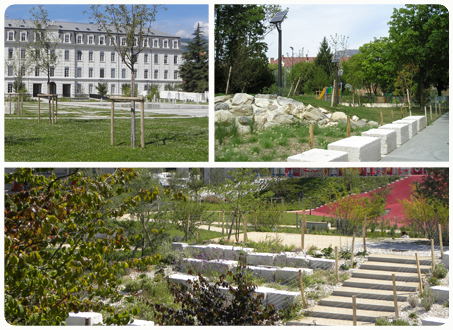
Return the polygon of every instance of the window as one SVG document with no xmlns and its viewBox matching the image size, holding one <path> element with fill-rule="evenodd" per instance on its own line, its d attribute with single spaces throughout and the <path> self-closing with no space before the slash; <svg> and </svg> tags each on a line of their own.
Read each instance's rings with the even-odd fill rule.
<svg viewBox="0 0 453 330">
<path fill-rule="evenodd" d="M 155 70 L 154 73 L 154 79 L 158 79 L 158 70 Z"/>
<path fill-rule="evenodd" d="M 65 34 L 64 37 L 64 41 L 65 43 L 69 43 L 70 41 L 70 35 L 69 34 Z"/>
<path fill-rule="evenodd" d="M 138 39 L 136 38 L 134 38 L 134 47 L 137 47 L 138 45 Z"/>
<path fill-rule="evenodd" d="M 126 38 L 122 37 L 124 38 L 121 38 L 121 45 L 124 46 L 126 45 Z"/>
<path fill-rule="evenodd" d="M 144 79 L 148 79 L 148 69 L 145 69 L 144 72 Z"/>
<path fill-rule="evenodd" d="M 168 48 L 168 40 L 164 40 L 163 44 L 163 48 Z"/>
<path fill-rule="evenodd" d="M 13 67 L 14 66 L 10 65 L 8 67 L 8 76 L 13 76 Z"/>
<path fill-rule="evenodd" d="M 112 95 L 115 94 L 115 84 L 111 84 L 111 93 Z"/>
<path fill-rule="evenodd" d="M 148 54 L 144 54 L 144 63 L 148 63 Z"/>
<path fill-rule="evenodd" d="M 69 50 L 65 50 L 64 54 L 64 58 L 65 60 L 69 60 L 70 58 L 69 59 L 70 55 L 70 51 Z"/>
<path fill-rule="evenodd" d="M 115 78 L 115 68 L 111 68 L 111 78 Z"/>
<path fill-rule="evenodd" d="M 158 54 L 154 54 L 154 64 L 158 64 Z"/>
<path fill-rule="evenodd" d="M 13 57 L 13 48 L 9 48 L 8 51 L 8 59 L 12 59 Z"/>
<path fill-rule="evenodd" d="M 123 67 L 122 71 L 121 75 L 122 73 L 122 77 L 123 79 L 126 78 L 126 69 L 124 68 Z"/>
<path fill-rule="evenodd" d="M 104 68 L 100 68 L 100 78 L 104 78 Z"/>
<path fill-rule="evenodd" d="M 79 83 L 78 83 L 76 88 L 77 92 L 77 94 L 81 94 L 82 92 L 82 85 Z"/>
<path fill-rule="evenodd" d="M 168 56 L 166 53 L 164 56 L 164 64 L 168 64 Z"/>
<path fill-rule="evenodd" d="M 14 41 L 14 33 L 13 31 L 9 31 L 8 34 L 8 40 L 10 41 Z"/>
<path fill-rule="evenodd" d="M 178 78 L 178 71 L 174 71 L 174 80 L 177 80 Z"/>
<path fill-rule="evenodd" d="M 93 76 L 93 68 L 89 68 L 89 78 L 92 78 Z"/>
<path fill-rule="evenodd" d="M 94 89 L 92 88 L 94 87 L 93 84 L 89 84 L 89 94 L 93 94 Z"/>
<path fill-rule="evenodd" d="M 50 69 L 49 73 L 50 77 L 54 77 L 55 73 L 55 67 L 51 66 Z"/>
<path fill-rule="evenodd" d="M 154 48 L 158 48 L 158 39 L 153 39 L 153 46 Z"/>
<path fill-rule="evenodd" d="M 145 38 L 143 43 L 144 47 L 148 47 L 148 40 L 149 39 Z"/>
<path fill-rule="evenodd" d="M 82 35 L 77 35 L 77 44 L 82 44 Z"/>
<path fill-rule="evenodd" d="M 26 55 L 25 50 L 25 48 L 21 48 L 20 55 L 21 59 L 25 59 Z"/>
<path fill-rule="evenodd" d="M 83 51 L 79 50 L 77 52 L 77 60 L 80 61 L 82 60 L 82 52 Z"/>
<path fill-rule="evenodd" d="M 21 69 L 21 75 L 24 76 L 25 76 L 26 72 L 26 70 L 25 66 L 22 66 Z"/>
<path fill-rule="evenodd" d="M 69 77 L 69 67 L 65 67 L 64 72 L 64 77 Z"/>
<path fill-rule="evenodd" d="M 93 51 L 89 51 L 89 61 L 93 61 L 94 59 L 93 55 Z"/>
<path fill-rule="evenodd" d="M 178 64 L 178 56 L 176 55 L 174 55 L 174 64 Z"/>
<path fill-rule="evenodd" d="M 104 45 L 105 43 L 105 37 L 104 36 L 100 36 L 99 39 L 99 43 L 100 45 Z"/>
<path fill-rule="evenodd" d="M 21 35 L 21 41 L 26 41 L 26 32 L 22 32 Z"/>
<path fill-rule="evenodd" d="M 13 91 L 13 84 L 12 83 L 8 83 L 8 93 L 12 93 Z"/>
<path fill-rule="evenodd" d="M 38 77 L 40 75 L 40 71 L 38 66 L 36 66 L 35 69 L 35 76 Z"/>
<path fill-rule="evenodd" d="M 168 79 L 168 70 L 165 70 L 164 73 L 164 79 Z"/>
<path fill-rule="evenodd" d="M 88 38 L 88 44 L 90 44 L 90 45 L 94 43 L 94 36 L 90 35 Z"/>
<path fill-rule="evenodd" d="M 113 52 L 115 51 L 111 52 L 111 62 L 115 62 L 116 60 L 115 52 Z"/>
<path fill-rule="evenodd" d="M 110 43 L 111 45 L 115 45 L 115 37 L 111 37 L 110 39 Z"/>
<path fill-rule="evenodd" d="M 174 49 L 178 48 L 178 40 L 173 40 L 173 48 L 176 48 Z"/>
<path fill-rule="evenodd" d="M 79 67 L 77 69 L 77 77 L 82 77 L 82 69 L 83 68 Z"/>
<path fill-rule="evenodd" d="M 101 51 L 100 54 L 100 61 L 103 62 L 105 61 L 104 52 L 105 51 Z"/>
</svg>

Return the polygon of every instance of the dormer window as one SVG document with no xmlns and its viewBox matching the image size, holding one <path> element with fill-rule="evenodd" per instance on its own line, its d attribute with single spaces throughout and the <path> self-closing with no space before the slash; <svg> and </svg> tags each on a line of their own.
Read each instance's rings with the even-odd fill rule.
<svg viewBox="0 0 453 330">
<path fill-rule="evenodd" d="M 153 39 L 153 46 L 154 48 L 158 48 L 159 47 L 158 44 L 158 39 Z"/>
<path fill-rule="evenodd" d="M 21 32 L 21 41 L 27 41 L 26 38 L 27 40 L 26 36 L 26 32 Z"/>
<path fill-rule="evenodd" d="M 14 32 L 12 31 L 8 31 L 8 41 L 14 41 Z"/>
<path fill-rule="evenodd" d="M 176 49 L 178 48 L 178 40 L 173 40 L 173 48 Z"/>
<path fill-rule="evenodd" d="M 70 41 L 70 35 L 69 34 L 65 34 L 64 37 L 64 43 L 69 43 Z"/>
<path fill-rule="evenodd" d="M 94 36 L 90 35 L 88 38 L 88 44 L 92 45 L 93 43 L 94 45 Z"/>
<path fill-rule="evenodd" d="M 168 40 L 164 40 L 163 43 L 163 48 L 168 48 Z"/>
<path fill-rule="evenodd" d="M 105 37 L 104 36 L 100 36 L 99 39 L 99 43 L 100 45 L 104 45 L 105 43 Z"/>
<path fill-rule="evenodd" d="M 77 35 L 77 44 L 82 44 L 82 35 Z"/>
</svg>

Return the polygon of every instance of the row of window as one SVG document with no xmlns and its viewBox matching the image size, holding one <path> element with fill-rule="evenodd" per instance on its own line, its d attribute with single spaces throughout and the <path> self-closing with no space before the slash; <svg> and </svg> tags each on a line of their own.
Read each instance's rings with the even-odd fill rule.
<svg viewBox="0 0 453 330">
<path fill-rule="evenodd" d="M 105 55 L 104 51 L 100 51 L 99 54 L 99 61 L 101 62 L 105 62 Z M 82 61 L 83 59 L 83 53 L 80 49 L 77 52 L 77 61 Z M 115 62 L 116 60 L 116 53 L 117 52 L 114 51 L 110 52 L 110 56 L 111 62 Z M 88 55 L 88 61 L 94 61 L 94 52 L 89 50 Z M 169 64 L 169 55 L 164 53 L 164 57 L 163 62 L 165 64 Z M 144 63 L 149 63 L 149 55 L 150 54 L 146 53 L 143 55 L 144 59 Z M 154 64 L 159 64 L 159 54 L 154 54 Z M 70 60 L 70 54 L 69 50 L 65 50 L 65 60 Z M 173 62 L 174 64 L 178 64 L 178 55 L 174 55 L 173 58 Z"/>
<path fill-rule="evenodd" d="M 173 40 L 163 39 L 162 42 L 162 48 L 169 48 L 170 41 L 173 49 L 179 49 L 179 44 L 178 40 Z M 143 47 L 148 47 L 151 43 L 153 48 L 159 48 L 159 39 L 155 38 L 150 41 L 147 37 L 143 41 Z M 95 35 L 88 35 L 86 42 L 86 44 L 91 45 L 95 44 Z M 106 45 L 106 36 L 98 36 L 98 45 Z M 83 35 L 79 33 L 76 37 L 76 44 L 84 44 Z M 71 43 L 71 34 L 67 33 L 63 37 L 63 43 Z M 14 35 L 14 31 L 8 31 L 8 41 L 15 41 Z M 20 41 L 27 41 L 27 32 L 20 32 Z M 122 46 L 126 45 L 126 37 L 120 37 L 120 42 Z M 110 45 L 114 45 L 116 42 L 116 37 L 110 37 Z M 138 46 L 138 38 L 134 38 L 134 46 Z"/>
</svg>

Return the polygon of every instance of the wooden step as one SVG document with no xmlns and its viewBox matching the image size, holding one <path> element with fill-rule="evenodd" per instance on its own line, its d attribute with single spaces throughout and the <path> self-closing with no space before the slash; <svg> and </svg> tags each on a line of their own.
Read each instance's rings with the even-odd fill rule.
<svg viewBox="0 0 453 330">
<path fill-rule="evenodd" d="M 317 317 L 337 319 L 348 320 L 353 320 L 353 311 L 351 308 L 337 307 L 323 306 L 317 305 L 312 309 L 308 312 L 310 317 Z M 391 317 L 394 313 L 382 311 L 365 310 L 361 309 L 357 309 L 357 321 L 368 322 L 374 322 L 379 317 Z"/>
<path fill-rule="evenodd" d="M 289 321 L 285 324 L 288 326 L 317 326 L 315 325 L 322 326 L 353 326 L 353 320 L 335 319 L 316 317 L 305 317 L 302 319 Z M 375 322 L 368 322 L 358 321 L 356 326 L 375 326 Z"/>
<path fill-rule="evenodd" d="M 419 282 L 419 279 L 417 273 L 397 272 L 391 272 L 387 271 L 377 270 L 363 269 L 362 268 L 355 270 L 352 274 L 352 278 L 364 278 L 382 280 L 392 280 L 392 274 L 395 274 L 395 280 L 405 282 Z M 422 273 L 422 280 L 424 276 Z"/>
<path fill-rule="evenodd" d="M 343 286 L 334 290 L 332 294 L 334 296 L 339 296 L 352 297 L 354 294 L 358 298 L 376 299 L 383 300 L 388 300 L 393 301 L 393 290 L 381 290 L 371 289 L 352 287 Z M 399 301 L 406 302 L 409 295 L 413 293 L 408 291 L 397 291 L 397 300 Z"/>
<path fill-rule="evenodd" d="M 359 310 L 370 310 L 377 311 L 394 312 L 394 301 L 383 300 L 364 298 L 356 298 L 356 308 Z M 352 297 L 336 296 L 330 296 L 319 301 L 318 304 L 322 306 L 328 306 L 337 307 L 348 308 L 352 309 Z"/>
</svg>

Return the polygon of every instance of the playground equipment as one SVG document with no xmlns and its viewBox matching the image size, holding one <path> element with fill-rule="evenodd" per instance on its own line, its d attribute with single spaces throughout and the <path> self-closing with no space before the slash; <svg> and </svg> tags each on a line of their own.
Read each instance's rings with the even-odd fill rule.
<svg viewBox="0 0 453 330">
<path fill-rule="evenodd" d="M 323 99 L 322 98 L 326 92 L 328 88 L 326 87 L 325 86 L 321 93 L 317 98 L 317 99 L 321 100 L 319 99 Z"/>
</svg>

